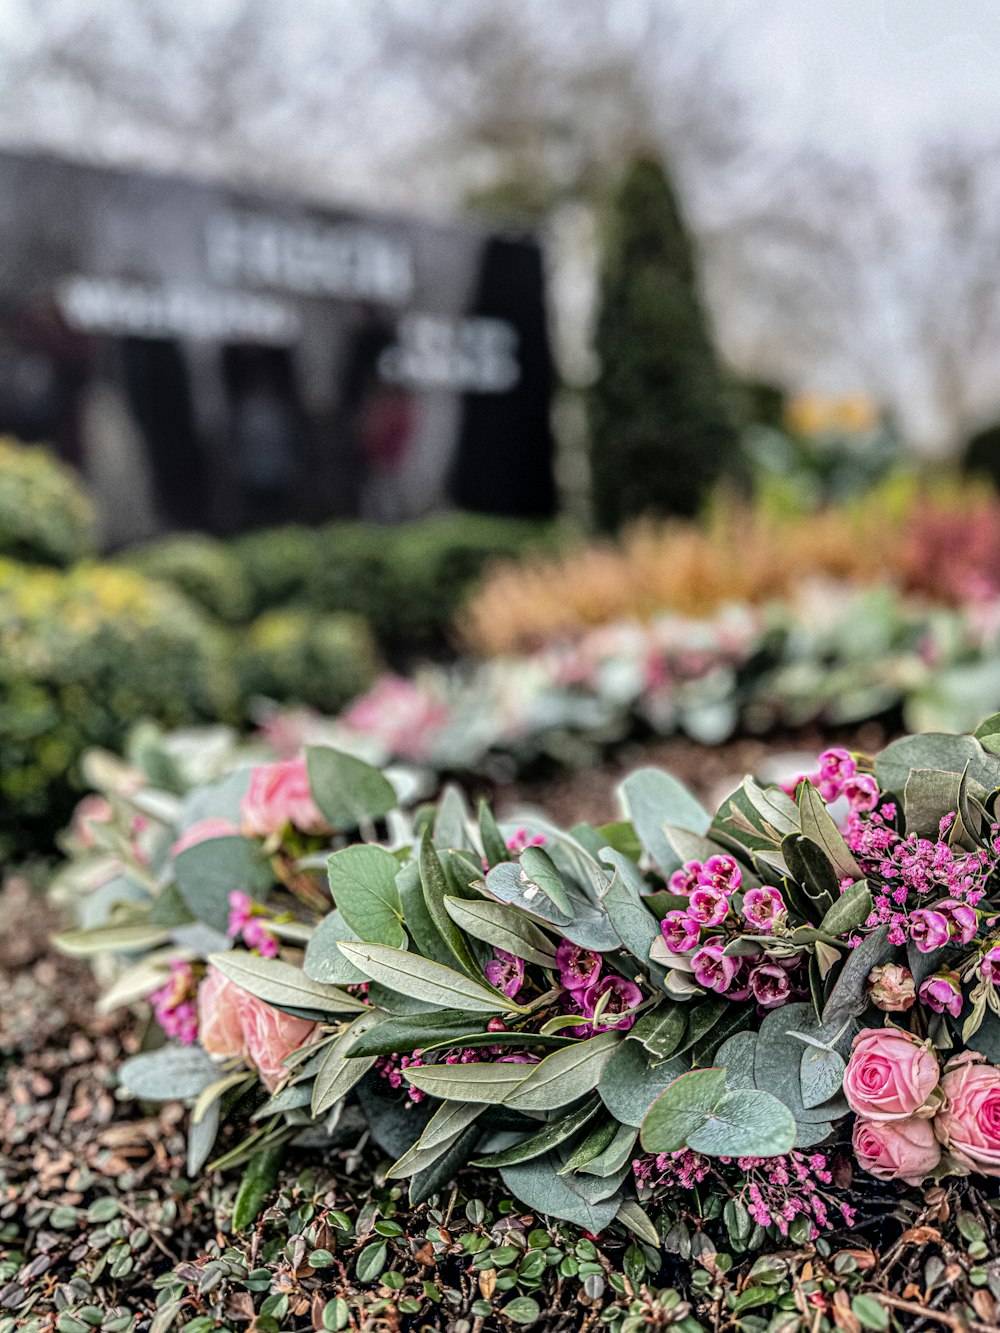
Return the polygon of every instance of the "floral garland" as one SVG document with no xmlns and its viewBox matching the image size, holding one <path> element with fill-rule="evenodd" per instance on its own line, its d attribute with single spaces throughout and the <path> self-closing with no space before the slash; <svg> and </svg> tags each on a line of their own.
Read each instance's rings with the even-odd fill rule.
<svg viewBox="0 0 1000 1333">
<path fill-rule="evenodd" d="M 125 1062 L 121 1079 L 136 1095 L 192 1101 L 191 1169 L 208 1160 L 222 1119 L 248 1116 L 256 1128 L 219 1161 L 251 1160 L 266 1145 L 371 1132 L 416 1200 L 430 1197 L 468 1160 L 495 1171 L 525 1205 L 598 1231 L 616 1219 L 652 1245 L 667 1201 L 710 1182 L 724 1196 L 729 1233 L 750 1249 L 770 1235 L 801 1239 L 853 1220 L 862 1192 L 847 1193 L 852 1170 L 907 1185 L 971 1171 L 1000 1176 L 1000 714 L 971 736 L 917 735 L 895 742 L 874 759 L 831 749 L 814 772 L 781 789 L 746 780 L 712 817 L 669 773 L 641 768 L 622 783 L 620 821 L 565 831 L 532 814 L 500 827 L 485 804 L 474 814 L 454 787 L 433 805 L 405 813 L 387 777 L 354 757 L 324 746 L 292 759 L 242 767 L 188 791 L 157 788 L 148 775 L 169 771 L 156 751 L 144 754 L 148 771 L 105 764 L 106 790 L 83 805 L 56 890 L 76 904 L 81 926 L 56 940 L 66 951 L 120 957 L 105 1004 L 149 999 L 169 1044 Z"/>
</svg>

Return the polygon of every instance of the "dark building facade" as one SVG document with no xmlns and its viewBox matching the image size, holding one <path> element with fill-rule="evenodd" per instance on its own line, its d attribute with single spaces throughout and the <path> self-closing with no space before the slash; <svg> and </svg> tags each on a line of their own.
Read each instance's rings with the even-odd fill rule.
<svg viewBox="0 0 1000 1333">
<path fill-rule="evenodd" d="M 541 253 L 532 238 L 328 208 L 197 182 L 8 153 L 0 155 L 0 432 L 49 445 L 84 473 L 100 505 L 106 542 L 113 547 L 171 530 L 193 529 L 225 534 L 272 523 L 354 517 L 393 523 L 451 506 L 514 515 L 548 515 L 554 510 L 553 447 L 549 421 L 552 370 L 545 315 Z"/>
</svg>

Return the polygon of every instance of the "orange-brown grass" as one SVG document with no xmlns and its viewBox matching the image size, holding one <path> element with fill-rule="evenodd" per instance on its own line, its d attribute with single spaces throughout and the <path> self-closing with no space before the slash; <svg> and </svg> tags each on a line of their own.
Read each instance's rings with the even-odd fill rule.
<svg viewBox="0 0 1000 1333">
<path fill-rule="evenodd" d="M 484 657 L 526 650 L 559 636 L 574 635 L 592 627 L 625 618 L 647 619 L 663 610 L 703 617 L 727 602 L 759 604 L 787 595 L 803 578 L 822 577 L 865 584 L 883 581 L 949 601 L 958 600 L 966 589 L 969 562 L 1000 583 L 1000 503 L 977 487 L 953 485 L 938 493 L 911 486 L 883 488 L 849 506 L 788 518 L 730 499 L 718 502 L 705 522 L 640 523 L 618 541 L 580 543 L 557 557 L 536 557 L 495 566 L 470 598 L 458 626 L 462 641 Z M 923 533 L 932 534 L 933 557 L 924 547 Z M 958 569 L 948 551 L 967 557 Z"/>
</svg>

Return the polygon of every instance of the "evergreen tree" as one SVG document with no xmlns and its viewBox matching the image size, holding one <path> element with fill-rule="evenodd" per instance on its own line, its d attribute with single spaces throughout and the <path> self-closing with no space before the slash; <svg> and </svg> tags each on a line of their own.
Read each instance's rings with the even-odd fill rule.
<svg viewBox="0 0 1000 1333">
<path fill-rule="evenodd" d="M 600 371 L 589 400 L 593 510 L 599 529 L 615 531 L 628 521 L 646 513 L 695 515 L 714 482 L 729 468 L 737 467 L 738 434 L 730 414 L 727 390 L 713 348 L 697 285 L 693 247 L 666 171 L 657 159 L 640 155 L 629 166 L 613 204 L 604 257 L 596 345 Z"/>
</svg>

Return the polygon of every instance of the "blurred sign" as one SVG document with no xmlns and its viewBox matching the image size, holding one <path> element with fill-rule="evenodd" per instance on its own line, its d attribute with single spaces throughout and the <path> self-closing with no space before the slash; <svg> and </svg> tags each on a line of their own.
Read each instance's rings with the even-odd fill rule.
<svg viewBox="0 0 1000 1333">
<path fill-rule="evenodd" d="M 350 213 L 201 183 L 0 153 L 0 432 L 51 445 L 83 470 L 98 497 L 110 546 L 181 528 L 226 532 L 283 522 L 349 516 L 398 522 L 448 505 L 510 514 L 545 515 L 554 509 L 550 407 L 551 364 L 544 309 L 541 254 L 533 239 L 385 216 Z"/>
</svg>

